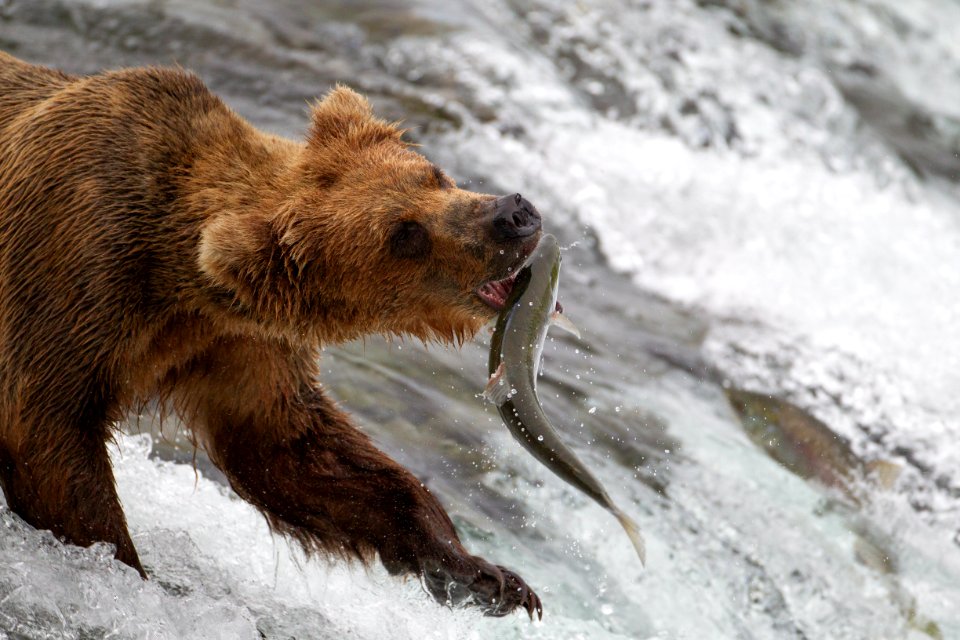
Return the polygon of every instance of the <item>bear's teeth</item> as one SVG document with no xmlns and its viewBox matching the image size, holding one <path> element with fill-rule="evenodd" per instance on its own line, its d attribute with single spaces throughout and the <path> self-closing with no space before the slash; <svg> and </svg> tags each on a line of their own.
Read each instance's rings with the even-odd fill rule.
<svg viewBox="0 0 960 640">
<path fill-rule="evenodd" d="M 499 311 L 504 305 L 508 294 L 511 288 L 503 281 L 495 281 L 486 283 L 477 290 L 478 295 L 490 306 Z"/>
<path fill-rule="evenodd" d="M 477 295 L 486 303 L 493 308 L 499 311 L 503 308 L 512 289 L 517 274 L 515 273 L 501 280 L 487 282 L 476 290 Z"/>
</svg>

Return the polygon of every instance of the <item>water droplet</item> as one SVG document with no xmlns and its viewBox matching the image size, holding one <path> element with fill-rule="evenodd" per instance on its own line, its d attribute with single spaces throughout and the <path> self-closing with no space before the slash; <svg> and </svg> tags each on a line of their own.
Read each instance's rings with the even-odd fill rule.
<svg viewBox="0 0 960 640">
<path fill-rule="evenodd" d="M 594 405 L 594 407 L 590 407 L 588 410 L 588 413 L 592 415 L 593 413 L 594 415 L 597 409 Z"/>
<path fill-rule="evenodd" d="M 541 442 L 544 440 L 544 437 L 541 435 L 537 437 L 537 440 Z"/>
</svg>

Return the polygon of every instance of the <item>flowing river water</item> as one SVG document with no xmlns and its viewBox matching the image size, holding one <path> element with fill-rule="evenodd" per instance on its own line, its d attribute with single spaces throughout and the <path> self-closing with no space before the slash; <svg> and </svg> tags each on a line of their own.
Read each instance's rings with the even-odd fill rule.
<svg viewBox="0 0 960 640">
<path fill-rule="evenodd" d="M 534 624 L 519 615 L 497 620 L 435 606 L 415 580 L 396 581 L 381 571 L 308 560 L 277 538 L 172 425 L 152 430 L 153 416 L 131 417 L 113 452 L 114 467 L 130 527 L 151 581 L 114 562 L 109 547 L 67 547 L 0 507 L 0 638 L 526 638 L 573 639 L 680 638 L 960 638 L 960 200 L 960 6 L 949 0 L 578 0 L 374 0 L 327 2 L 232 0 L 0 0 L 0 49 L 73 72 L 147 63 L 176 63 L 196 71 L 241 114 L 273 133 L 303 135 L 307 102 L 340 80 L 369 95 L 381 115 L 404 120 L 424 152 L 469 188 L 496 193 L 519 190 L 536 204 L 566 249 L 560 298 L 584 338 L 550 334 L 540 386 L 546 412 L 646 534 L 648 566 L 643 570 L 614 518 L 532 461 L 478 396 L 486 380 L 486 335 L 457 350 L 375 338 L 323 350 L 324 383 L 384 449 L 422 478 L 447 506 L 470 549 L 520 572 L 544 599 L 545 619 Z"/>
</svg>

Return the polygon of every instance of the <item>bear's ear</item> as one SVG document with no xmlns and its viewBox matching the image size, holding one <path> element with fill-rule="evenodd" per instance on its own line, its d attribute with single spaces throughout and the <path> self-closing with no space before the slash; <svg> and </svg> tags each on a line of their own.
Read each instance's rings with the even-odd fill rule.
<svg viewBox="0 0 960 640">
<path fill-rule="evenodd" d="M 367 99 L 346 86 L 338 85 L 312 107 L 311 114 L 311 126 L 307 145 L 316 148 L 322 148 L 334 142 L 347 142 L 355 148 L 391 139 L 400 140 L 404 131 L 394 124 L 375 117 Z"/>
<path fill-rule="evenodd" d="M 401 139 L 403 131 L 393 124 L 375 117 L 368 101 L 363 96 L 344 86 L 339 85 L 313 106 L 311 114 L 311 125 L 307 141 L 307 151 L 303 168 L 318 186 L 330 187 L 350 169 L 350 163 L 356 160 L 361 150 L 388 140 L 394 140 L 399 144 L 404 144 Z"/>
<path fill-rule="evenodd" d="M 264 216 L 257 214 L 238 215 L 227 213 L 216 216 L 205 224 L 201 232 L 198 260 L 201 271 L 215 283 L 236 293 L 246 288 L 251 281 L 256 282 L 260 279 L 261 273 L 268 265 L 274 239 L 269 220 Z"/>
<path fill-rule="evenodd" d="M 322 144 L 328 140 L 345 138 L 355 133 L 366 124 L 375 120 L 371 107 L 366 98 L 346 86 L 338 85 L 322 99 L 315 104 L 311 111 L 311 126 L 309 142 Z"/>
</svg>

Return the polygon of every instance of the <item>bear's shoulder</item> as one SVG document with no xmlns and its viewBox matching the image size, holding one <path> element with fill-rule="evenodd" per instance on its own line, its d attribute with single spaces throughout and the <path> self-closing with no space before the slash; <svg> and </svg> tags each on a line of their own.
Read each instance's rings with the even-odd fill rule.
<svg viewBox="0 0 960 640">
<path fill-rule="evenodd" d="M 182 104 L 201 109 L 219 108 L 223 107 L 223 103 L 195 73 L 179 67 L 159 66 L 148 66 L 108 71 L 89 78 L 90 89 L 99 90 L 142 106 L 147 114 L 160 105 Z"/>
</svg>

